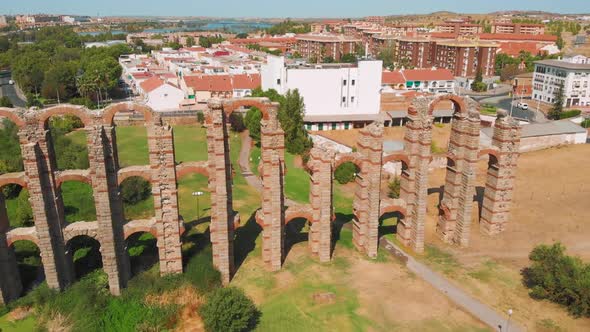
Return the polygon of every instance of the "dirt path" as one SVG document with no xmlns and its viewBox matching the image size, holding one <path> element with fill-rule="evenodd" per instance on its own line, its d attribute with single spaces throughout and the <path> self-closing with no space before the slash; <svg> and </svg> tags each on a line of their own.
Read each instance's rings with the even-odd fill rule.
<svg viewBox="0 0 590 332">
<path fill-rule="evenodd" d="M 384 248 L 391 254 L 407 262 L 406 267 L 445 295 L 454 302 L 489 326 L 500 331 L 511 331 L 516 332 L 525 330 L 520 325 L 513 321 L 508 323 L 507 317 L 493 310 L 493 309 L 472 297 L 461 289 L 455 286 L 438 273 L 416 260 L 401 249 L 386 239 L 382 239 Z"/>
</svg>

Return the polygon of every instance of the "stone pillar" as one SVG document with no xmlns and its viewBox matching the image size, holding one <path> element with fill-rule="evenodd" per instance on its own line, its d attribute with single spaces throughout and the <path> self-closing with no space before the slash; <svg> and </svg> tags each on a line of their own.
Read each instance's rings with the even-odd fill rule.
<svg viewBox="0 0 590 332">
<path fill-rule="evenodd" d="M 116 161 L 112 147 L 106 133 L 112 133 L 114 128 L 97 125 L 87 128 L 88 149 L 90 166 L 89 173 L 92 183 L 96 209 L 96 213 L 103 265 L 103 269 L 108 276 L 110 292 L 115 295 L 120 295 L 121 289 L 125 288 L 130 277 L 130 267 L 129 258 L 125 248 L 123 203 L 119 191 L 117 175 Z"/>
<path fill-rule="evenodd" d="M 55 184 L 54 172 L 56 168 L 50 133 L 40 126 L 36 119 L 32 118 L 25 128 L 19 131 L 24 168 L 28 181 L 28 187 L 36 230 L 38 237 L 38 243 L 44 268 L 47 283 L 51 288 L 64 289 L 74 280 L 72 263 L 66 252 L 62 229 L 65 225 L 65 219 L 63 213 L 63 205 L 61 195 Z"/>
<path fill-rule="evenodd" d="M 178 204 L 178 195 L 175 162 L 173 133 L 171 127 L 162 125 L 160 118 L 155 118 L 154 123 L 147 126 L 150 161 L 150 165 L 152 173 L 152 190 L 154 198 L 154 205 L 158 238 L 158 242 L 160 266 L 160 271 L 162 275 L 174 273 L 182 273 L 183 268 L 182 261 Z"/>
<path fill-rule="evenodd" d="M 332 242 L 333 192 L 332 167 L 333 153 L 316 148 L 311 149 L 311 160 L 309 165 L 313 173 L 311 177 L 311 182 L 310 199 L 312 210 L 313 220 L 310 220 L 311 224 L 309 235 L 309 244 L 311 252 L 319 257 L 320 262 L 328 262 L 331 258 Z"/>
<path fill-rule="evenodd" d="M 9 231 L 10 227 L 5 204 L 5 197 L 0 190 L 0 304 L 6 304 L 11 301 L 16 299 L 22 294 L 22 285 L 16 259 L 13 249 L 8 246 L 6 233 Z"/>
<path fill-rule="evenodd" d="M 480 223 L 480 228 L 483 233 L 490 235 L 494 235 L 504 231 L 509 218 L 513 194 L 516 172 L 517 162 L 519 155 L 521 128 L 517 121 L 512 118 L 507 116 L 505 111 L 499 113 L 494 128 L 492 143 L 495 154 L 490 154 L 490 159 L 488 169 Z"/>
<path fill-rule="evenodd" d="M 285 227 L 285 213 L 284 192 L 283 188 L 284 182 L 284 133 L 280 126 L 277 116 L 277 108 L 274 106 L 267 109 L 267 117 L 262 120 L 261 135 L 261 156 L 262 170 L 261 174 L 263 190 L 262 191 L 262 219 L 264 223 L 263 234 L 262 255 L 266 266 L 272 271 L 280 270 L 284 256 Z"/>
<path fill-rule="evenodd" d="M 429 100 L 422 97 L 414 100 L 413 105 L 408 111 L 409 121 L 406 126 L 405 140 L 405 152 L 409 159 L 410 164 L 402 170 L 400 195 L 407 205 L 407 215 L 398 223 L 397 230 L 397 237 L 401 243 L 419 253 L 424 252 L 424 238 L 426 213 L 428 182 L 429 165 L 431 156 L 432 126 L 432 116 L 428 114 Z"/>
<path fill-rule="evenodd" d="M 229 283 L 234 271 L 234 251 L 233 247 L 234 235 L 234 218 L 232 198 L 232 184 L 228 137 L 226 125 L 226 119 L 221 102 L 217 100 L 211 100 L 205 113 L 206 119 L 208 150 L 209 180 L 209 189 L 211 193 L 211 215 L 210 234 L 213 252 L 213 265 L 221 272 L 223 283 Z"/>
<path fill-rule="evenodd" d="M 478 158 L 479 146 L 480 119 L 478 110 L 469 111 L 468 116 L 468 121 L 465 129 L 463 143 L 464 141 L 463 152 L 463 167 L 461 179 L 461 188 L 459 192 L 458 204 L 456 211 L 456 225 L 454 230 L 454 234 L 452 242 L 466 248 L 469 242 L 472 218 L 472 210 L 475 191 L 476 173 Z"/>
<path fill-rule="evenodd" d="M 380 213 L 382 156 L 383 150 L 382 146 L 383 138 L 383 124 L 379 122 L 375 122 L 361 130 L 357 145 L 358 151 L 363 158 L 360 175 L 357 178 L 359 189 L 355 198 L 355 208 L 359 211 L 358 222 L 353 233 L 353 240 L 358 250 L 373 258 L 377 257 L 378 239 L 378 232 Z"/>
</svg>

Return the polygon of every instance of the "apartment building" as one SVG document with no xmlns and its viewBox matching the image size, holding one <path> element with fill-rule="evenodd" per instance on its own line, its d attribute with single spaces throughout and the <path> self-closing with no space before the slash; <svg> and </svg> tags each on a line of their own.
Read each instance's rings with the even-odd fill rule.
<svg viewBox="0 0 590 332">
<path fill-rule="evenodd" d="M 576 56 L 559 60 L 544 60 L 535 62 L 535 68 L 533 76 L 533 99 L 545 103 L 553 103 L 560 88 L 563 88 L 564 100 L 563 104 L 565 107 L 582 106 L 590 106 L 590 59 L 583 56 Z"/>
<path fill-rule="evenodd" d="M 8 25 L 7 21 L 6 16 L 2 15 L 0 17 L 0 28 L 5 27 Z"/>
<path fill-rule="evenodd" d="M 430 69 L 408 69 L 396 71 L 384 71 L 382 74 L 382 83 L 383 91 L 400 90 L 411 91 L 415 91 L 423 93 L 453 93 L 455 89 L 455 79 L 453 73 L 447 69 L 442 69 L 432 68 Z"/>
<path fill-rule="evenodd" d="M 382 61 L 360 61 L 356 64 L 290 65 L 286 64 L 284 57 L 269 56 L 266 63 L 261 67 L 262 85 L 263 90 L 274 89 L 283 95 L 289 90 L 298 89 L 305 102 L 305 117 L 306 127 L 310 130 L 348 129 L 380 119 L 380 95 L 382 76 Z"/>
<path fill-rule="evenodd" d="M 359 38 L 349 37 L 344 35 L 324 34 L 315 35 L 313 34 L 307 34 L 296 36 L 297 42 L 295 49 L 298 52 L 305 58 L 310 59 L 314 58 L 320 61 L 325 57 L 330 57 L 337 61 L 339 61 L 343 55 L 351 53 L 356 53 L 357 45 L 363 41 Z"/>
<path fill-rule="evenodd" d="M 395 62 L 400 66 L 418 68 L 425 68 L 432 67 L 435 54 L 436 54 L 436 41 L 429 38 L 418 37 L 414 38 L 403 37 L 398 39 L 397 49 L 395 53 Z"/>
<path fill-rule="evenodd" d="M 541 35 L 545 34 L 545 24 L 538 24 L 516 23 L 493 23 L 491 33 L 510 34 L 518 34 L 537 35 Z"/>
<path fill-rule="evenodd" d="M 449 33 L 457 35 L 473 35 L 478 34 L 483 32 L 483 28 L 481 25 L 469 23 L 461 22 L 446 22 L 446 23 L 435 26 L 435 31 L 442 33 Z"/>
<path fill-rule="evenodd" d="M 478 41 L 460 40 L 452 40 L 448 41 L 437 41 L 435 54 L 432 62 L 436 67 L 445 68 L 451 71 L 454 76 L 465 77 L 471 77 L 475 76 L 479 70 L 483 76 L 493 76 L 495 73 L 495 59 L 497 50 L 499 45 L 495 43 Z"/>
</svg>

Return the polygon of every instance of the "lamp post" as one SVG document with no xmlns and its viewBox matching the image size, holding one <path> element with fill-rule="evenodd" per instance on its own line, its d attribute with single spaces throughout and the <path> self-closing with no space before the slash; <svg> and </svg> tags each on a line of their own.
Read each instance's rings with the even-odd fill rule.
<svg viewBox="0 0 590 332">
<path fill-rule="evenodd" d="M 513 313 L 513 311 L 510 307 L 510 309 L 508 309 L 507 314 L 508 312 L 508 317 L 506 325 L 506 332 L 510 331 L 509 330 L 509 326 L 511 317 Z"/>
<path fill-rule="evenodd" d="M 192 196 L 195 196 L 197 201 L 197 223 L 198 223 L 200 219 L 200 215 L 199 198 L 200 196 L 204 195 L 204 193 L 200 191 L 197 191 L 192 193 Z"/>
</svg>

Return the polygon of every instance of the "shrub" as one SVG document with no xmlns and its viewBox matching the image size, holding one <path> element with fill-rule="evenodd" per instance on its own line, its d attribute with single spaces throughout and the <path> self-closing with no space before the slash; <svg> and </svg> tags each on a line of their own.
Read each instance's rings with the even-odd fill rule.
<svg viewBox="0 0 590 332">
<path fill-rule="evenodd" d="M 590 128 L 590 119 L 586 119 L 582 121 L 581 126 L 584 128 Z"/>
<path fill-rule="evenodd" d="M 4 96 L 0 98 L 0 107 L 5 107 L 12 108 L 13 106 L 12 102 L 10 100 L 7 96 Z"/>
<path fill-rule="evenodd" d="M 523 282 L 530 290 L 530 296 L 536 299 L 547 299 L 566 307 L 571 314 L 577 317 L 585 316 L 590 318 L 590 264 L 585 264 L 578 258 L 565 255 L 565 248 L 561 243 L 557 243 L 551 246 L 547 245 L 541 245 L 534 248 L 528 257 L 532 261 L 532 265 L 522 271 Z"/>
<path fill-rule="evenodd" d="M 242 114 L 240 113 L 234 112 L 230 115 L 229 119 L 230 125 L 232 130 L 236 132 L 241 132 L 245 130 L 246 128 L 244 122 L 244 118 Z"/>
<path fill-rule="evenodd" d="M 250 137 L 252 137 L 255 141 L 260 142 L 262 113 L 258 108 L 252 106 L 247 112 L 244 121 L 246 127 L 248 128 Z"/>
<path fill-rule="evenodd" d="M 228 288 L 219 288 L 212 292 L 208 298 L 206 303 L 200 308 L 199 312 L 203 320 L 206 330 L 210 332 L 240 332 L 253 330 L 256 326 L 259 320 L 260 314 L 253 302 L 239 289 L 230 287 Z"/>
<path fill-rule="evenodd" d="M 198 112 L 197 115 L 197 120 L 200 124 L 204 124 L 205 120 L 205 118 L 203 112 Z"/>
<path fill-rule="evenodd" d="M 562 119 L 564 119 L 576 117 L 580 115 L 581 114 L 581 110 L 570 110 L 568 111 L 564 111 L 559 114 L 559 118 Z"/>
<path fill-rule="evenodd" d="M 396 176 L 390 183 L 389 181 L 388 187 L 389 191 L 388 196 L 390 198 L 396 199 L 400 197 L 401 182 L 399 178 Z"/>
<path fill-rule="evenodd" d="M 87 97 L 78 97 L 74 98 L 71 98 L 68 102 L 74 105 L 81 105 L 86 107 L 89 109 L 95 109 L 97 108 L 97 104 L 89 98 Z"/>
<path fill-rule="evenodd" d="M 151 190 L 150 183 L 144 179 L 139 177 L 132 177 L 125 180 L 121 185 L 121 193 L 124 203 L 134 205 L 150 196 Z"/>
<path fill-rule="evenodd" d="M 335 179 L 341 184 L 345 184 L 351 182 L 355 179 L 355 173 L 359 173 L 359 169 L 354 163 L 350 162 L 346 162 L 341 165 L 335 170 L 334 175 Z"/>
</svg>

